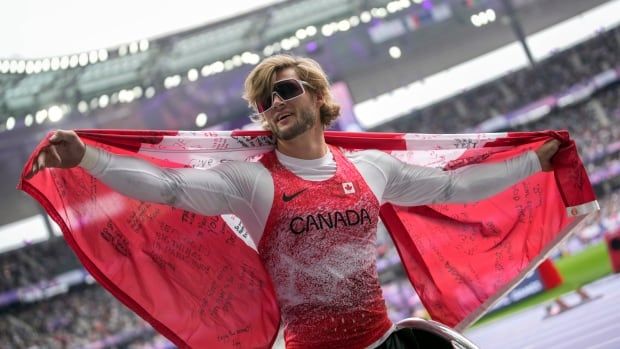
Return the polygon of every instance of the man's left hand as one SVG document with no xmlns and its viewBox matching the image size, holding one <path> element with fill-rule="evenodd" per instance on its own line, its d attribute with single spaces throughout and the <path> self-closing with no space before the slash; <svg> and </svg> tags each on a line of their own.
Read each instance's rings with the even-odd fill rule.
<svg viewBox="0 0 620 349">
<path fill-rule="evenodd" d="M 544 144 L 535 151 L 538 157 L 543 171 L 550 171 L 554 168 L 551 164 L 551 158 L 555 155 L 558 150 L 560 145 L 559 141 L 554 139 Z"/>
</svg>

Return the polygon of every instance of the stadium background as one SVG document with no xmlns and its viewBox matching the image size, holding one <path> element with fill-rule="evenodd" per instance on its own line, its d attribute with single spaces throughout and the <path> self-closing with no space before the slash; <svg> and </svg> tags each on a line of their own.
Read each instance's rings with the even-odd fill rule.
<svg viewBox="0 0 620 349">
<path fill-rule="evenodd" d="M 215 129 L 255 128 L 248 119 L 250 111 L 241 96 L 244 77 L 261 58 L 280 52 L 312 57 L 323 65 L 333 84 L 332 92 L 345 108 L 334 129 L 434 133 L 449 133 L 518 130 L 568 129 L 576 140 L 602 208 L 551 256 L 555 260 L 599 246 L 619 228 L 620 116 L 620 1 L 587 0 L 415 0 L 294 0 L 273 3 L 223 20 L 156 37 L 143 37 L 113 46 L 52 56 L 0 57 L 0 263 L 0 348 L 85 348 L 90 347 L 157 348 L 171 345 L 96 285 L 82 269 L 53 224 L 33 200 L 14 188 L 26 158 L 37 142 L 52 128 Z M 398 257 L 387 235 L 380 233 L 378 266 L 391 317 L 396 320 L 425 313 L 400 268 Z"/>
</svg>

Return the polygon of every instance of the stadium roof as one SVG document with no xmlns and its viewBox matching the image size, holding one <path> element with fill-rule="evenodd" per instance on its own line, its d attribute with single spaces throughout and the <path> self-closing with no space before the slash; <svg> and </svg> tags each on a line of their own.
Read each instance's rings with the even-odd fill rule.
<svg viewBox="0 0 620 349">
<path fill-rule="evenodd" d="M 0 12 L 0 57 L 7 58 L 36 58 L 62 55 L 115 46 L 146 38 L 160 37 L 172 33 L 194 28 L 237 16 L 280 2 L 285 0 L 232 0 L 221 2 L 183 0 L 154 2 L 145 0 L 110 0 L 103 2 L 96 2 L 73 0 L 44 1 L 40 0 L 9 1 Z"/>
</svg>

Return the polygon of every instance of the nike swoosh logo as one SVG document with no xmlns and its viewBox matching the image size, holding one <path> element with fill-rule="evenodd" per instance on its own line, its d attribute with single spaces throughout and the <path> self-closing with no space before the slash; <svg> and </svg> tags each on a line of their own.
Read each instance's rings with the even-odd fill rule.
<svg viewBox="0 0 620 349">
<path fill-rule="evenodd" d="M 303 189 L 291 195 L 286 195 L 286 193 L 283 193 L 282 198 L 283 201 L 286 202 L 290 201 L 308 189 L 306 188 Z"/>
</svg>

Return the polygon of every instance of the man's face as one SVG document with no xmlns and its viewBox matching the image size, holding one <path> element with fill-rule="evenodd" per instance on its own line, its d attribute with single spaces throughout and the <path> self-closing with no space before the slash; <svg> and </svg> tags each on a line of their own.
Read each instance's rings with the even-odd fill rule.
<svg viewBox="0 0 620 349">
<path fill-rule="evenodd" d="M 273 100 L 273 107 L 264 114 L 268 127 L 277 138 L 283 140 L 290 140 L 302 134 L 316 125 L 319 121 L 319 110 L 316 96 L 315 96 L 307 90 L 304 94 L 291 100 L 283 101 L 278 95 L 274 95 Z M 281 71 L 276 74 L 275 81 L 292 78 L 299 79 L 298 75 L 292 67 Z"/>
</svg>

